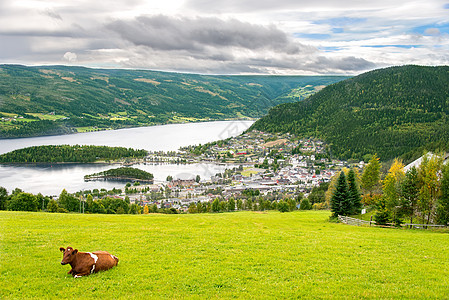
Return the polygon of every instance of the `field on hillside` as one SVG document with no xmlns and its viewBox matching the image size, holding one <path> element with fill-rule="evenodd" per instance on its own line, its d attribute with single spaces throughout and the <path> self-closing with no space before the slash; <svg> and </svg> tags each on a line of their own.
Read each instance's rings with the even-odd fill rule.
<svg viewBox="0 0 449 300">
<path fill-rule="evenodd" d="M 282 213 L 271 211 L 267 213 L 243 212 L 216 214 L 172 215 L 95 215 L 5 212 L 0 213 L 0 299 L 19 298 L 221 298 L 384 298 L 447 298 L 449 287 L 449 237 L 447 233 L 429 231 L 357 227 L 327 222 L 329 212 L 321 211 Z M 71 246 L 82 251 L 106 250 L 120 258 L 119 265 L 112 270 L 77 279 L 67 274 L 71 266 L 59 264 L 62 258 L 59 247 Z"/>
</svg>

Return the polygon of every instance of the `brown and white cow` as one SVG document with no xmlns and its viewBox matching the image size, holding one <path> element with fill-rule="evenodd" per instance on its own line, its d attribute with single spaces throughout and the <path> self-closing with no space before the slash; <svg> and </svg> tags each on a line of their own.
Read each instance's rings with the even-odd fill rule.
<svg viewBox="0 0 449 300">
<path fill-rule="evenodd" d="M 67 273 L 77 278 L 101 271 L 107 270 L 117 265 L 119 260 L 117 257 L 105 251 L 87 252 L 78 252 L 78 250 L 71 247 L 67 247 L 67 249 L 61 247 L 60 250 L 63 254 L 63 258 L 61 262 L 62 265 L 69 264 L 71 265 L 71 270 Z"/>
</svg>

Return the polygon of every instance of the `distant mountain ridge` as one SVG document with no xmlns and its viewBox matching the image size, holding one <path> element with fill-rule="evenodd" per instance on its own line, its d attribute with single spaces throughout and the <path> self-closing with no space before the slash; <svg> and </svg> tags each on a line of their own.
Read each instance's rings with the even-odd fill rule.
<svg viewBox="0 0 449 300">
<path fill-rule="evenodd" d="M 268 115 L 258 120 L 251 128 L 271 132 L 290 132 L 300 136 L 321 138 L 328 143 L 333 154 L 339 157 L 361 159 L 364 155 L 377 153 L 383 161 L 400 156 L 411 159 L 415 151 L 431 150 L 449 145 L 449 66 L 430 67 L 409 65 L 375 70 L 328 86 L 319 92 L 300 102 L 279 105 L 270 110 Z"/>
<path fill-rule="evenodd" d="M 57 66 L 46 66 L 30 67 L 18 65 L 0 65 L 0 138 L 45 135 L 110 128 L 132 127 L 171 123 L 214 120 L 257 118 L 265 115 L 269 108 L 281 103 L 299 101 L 324 86 L 348 78 L 340 76 L 215 76 L 136 70 L 110 69 L 93 69 L 81 67 Z"/>
</svg>

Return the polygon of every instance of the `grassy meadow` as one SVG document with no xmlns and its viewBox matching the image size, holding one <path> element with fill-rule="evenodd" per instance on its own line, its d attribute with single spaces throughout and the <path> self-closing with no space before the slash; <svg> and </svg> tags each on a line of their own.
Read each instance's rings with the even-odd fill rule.
<svg viewBox="0 0 449 300">
<path fill-rule="evenodd" d="M 159 215 L 97 215 L 8 212 L 1 211 L 0 218 L 0 299 L 27 298 L 197 298 L 305 298 L 316 299 L 329 298 L 384 299 L 399 298 L 428 299 L 448 297 L 449 283 L 449 237 L 447 232 L 359 227 L 327 222 L 330 212 L 318 211 L 283 213 L 272 211 L 266 213 L 246 212 L 215 214 Z M 67 274 L 70 266 L 61 266 L 62 253 L 58 249 L 71 246 L 82 251 L 106 250 L 120 258 L 118 267 L 108 271 L 77 279 Z"/>
</svg>

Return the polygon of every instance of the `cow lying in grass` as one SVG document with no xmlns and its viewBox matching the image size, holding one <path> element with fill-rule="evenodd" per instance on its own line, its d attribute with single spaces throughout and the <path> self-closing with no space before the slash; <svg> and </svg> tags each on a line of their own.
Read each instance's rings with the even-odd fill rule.
<svg viewBox="0 0 449 300">
<path fill-rule="evenodd" d="M 67 249 L 61 247 L 60 250 L 63 254 L 63 258 L 61 262 L 62 265 L 69 264 L 71 265 L 71 270 L 67 273 L 77 278 L 101 271 L 107 270 L 117 265 L 119 259 L 115 256 L 105 251 L 87 252 L 78 252 L 78 250 L 71 247 L 67 247 Z"/>
</svg>

